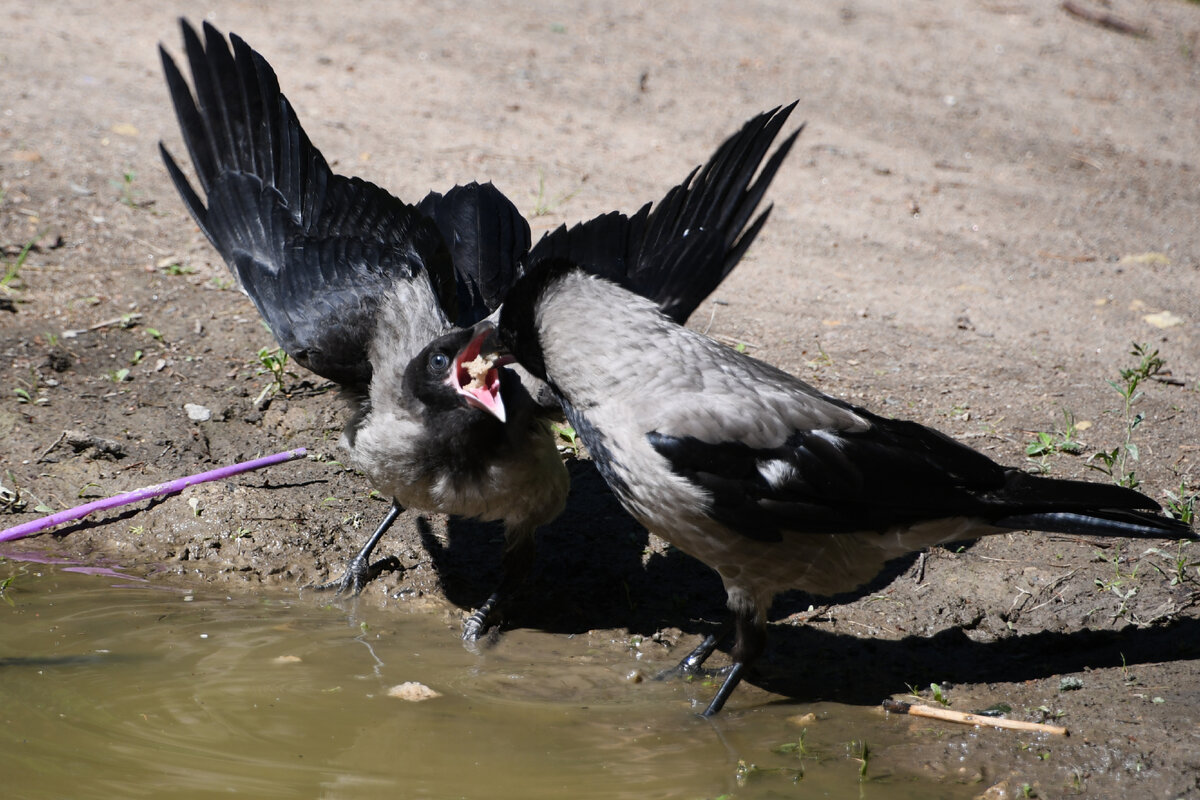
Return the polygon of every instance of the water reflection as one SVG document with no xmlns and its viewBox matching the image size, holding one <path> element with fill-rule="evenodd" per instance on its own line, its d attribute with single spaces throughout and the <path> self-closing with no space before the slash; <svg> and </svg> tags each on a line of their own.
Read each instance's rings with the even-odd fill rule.
<svg viewBox="0 0 1200 800">
<path fill-rule="evenodd" d="M 252 797 L 684 798 L 793 796 L 798 793 L 838 797 L 971 797 L 980 788 L 893 778 L 863 785 L 845 746 L 868 724 L 877 750 L 887 745 L 871 712 L 843 707 L 806 735 L 807 757 L 772 751 L 802 733 L 787 717 L 810 709 L 768 704 L 710 722 L 692 714 L 692 699 L 709 691 L 673 683 L 628 681 L 637 660 L 603 641 L 514 630 L 478 654 L 461 647 L 454 626 L 439 615 L 357 605 L 329 606 L 310 596 L 269 595 L 231 598 L 210 589 L 159 591 L 110 567 L 80 571 L 67 564 L 23 564 L 0 561 L 0 579 L 15 575 L 4 596 L 5 633 L 0 651 L 0 706 L 3 710 L 0 762 L 7 797 L 204 797 L 232 792 Z M 442 694 L 433 700 L 411 704 L 388 696 L 390 687 L 415 680 Z"/>
</svg>

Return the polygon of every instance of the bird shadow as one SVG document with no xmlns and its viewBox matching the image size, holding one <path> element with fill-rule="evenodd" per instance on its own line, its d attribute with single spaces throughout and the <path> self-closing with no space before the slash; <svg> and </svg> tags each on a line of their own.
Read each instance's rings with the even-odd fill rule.
<svg viewBox="0 0 1200 800">
<path fill-rule="evenodd" d="M 802 625 L 770 625 L 766 656 L 746 676 L 746 682 L 795 700 L 875 705 L 888 696 L 932 683 L 1019 682 L 1088 669 L 1200 657 L 1200 620 L 1183 619 L 1144 629 L 1037 632 L 985 642 L 974 641 L 960 628 L 950 628 L 930 636 L 910 636 L 897 640 L 874 639 Z M 673 547 L 651 549 L 649 534 L 624 511 L 590 461 L 570 461 L 571 497 L 567 510 L 539 536 L 537 560 L 529 581 L 509 602 L 505 627 L 534 628 L 563 635 L 616 627 L 645 637 L 665 628 L 676 628 L 689 636 L 714 633 L 728 617 L 723 585 L 714 571 Z M 425 524 L 422 536 L 448 600 L 466 609 L 478 606 L 498 584 L 504 533 L 499 526 L 455 519 L 449 523 L 449 542 L 442 541 Z M 913 568 L 919 553 L 893 560 L 873 581 L 852 592 L 820 599 L 802 592 L 784 593 L 772 604 L 772 620 L 808 610 L 815 603 L 843 604 L 880 591 Z"/>
<path fill-rule="evenodd" d="M 724 612 L 724 589 L 715 573 L 698 561 L 671 547 L 664 553 L 650 551 L 650 535 L 624 511 L 590 461 L 570 459 L 571 496 L 564 514 L 538 533 L 536 561 L 527 582 L 508 600 L 505 627 L 534 628 L 556 633 L 574 634 L 600 628 L 625 628 L 634 633 L 650 633 L 666 625 L 691 627 L 689 617 L 721 616 Z M 448 601 L 465 609 L 477 607 L 499 585 L 504 539 L 501 525 L 451 517 L 447 525 L 448 539 L 442 540 L 425 520 L 417 520 L 419 534 Z"/>
<path fill-rule="evenodd" d="M 952 683 L 1021 682 L 1098 668 L 1129 667 L 1141 664 L 1200 658 L 1200 620 L 1181 619 L 1154 627 L 1118 630 L 1041 631 L 987 642 L 972 641 L 961 628 L 951 628 L 930 636 L 910 636 L 897 640 L 882 640 L 820 630 L 809 626 L 773 626 L 766 660 L 746 678 L 748 683 L 795 700 L 874 705 L 886 697 L 935 682 Z"/>
<path fill-rule="evenodd" d="M 590 460 L 570 460 L 571 498 L 565 513 L 539 534 L 534 568 L 524 587 L 513 596 L 507 606 L 506 627 L 535 628 L 555 633 L 578 634 L 594 629 L 623 628 L 634 634 L 647 635 L 670 626 L 691 634 L 708 633 L 728 617 L 724 587 L 714 570 L 673 547 L 652 547 L 649 533 L 623 510 Z M 417 527 L 447 600 L 463 609 L 478 607 L 499 584 L 504 540 L 502 526 L 452 517 L 447 524 L 448 539 L 440 538 L 426 519 L 418 518 Z M 911 568 L 917 553 L 893 561 L 875 580 L 855 591 L 829 599 L 842 603 L 875 592 Z M 799 591 L 780 596 L 772 610 L 784 615 L 805 609 L 816 600 Z"/>
</svg>

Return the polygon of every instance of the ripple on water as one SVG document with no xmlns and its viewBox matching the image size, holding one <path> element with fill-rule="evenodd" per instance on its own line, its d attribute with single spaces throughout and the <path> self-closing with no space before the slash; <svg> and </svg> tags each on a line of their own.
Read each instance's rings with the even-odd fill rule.
<svg viewBox="0 0 1200 800">
<path fill-rule="evenodd" d="M 64 571 L 64 565 L 21 566 L 9 561 L 0 566 L 16 576 L 8 591 L 0 679 L 0 769 L 7 797 L 205 797 L 224 792 L 257 797 L 697 798 L 734 794 L 746 799 L 795 791 L 796 757 L 771 751 L 799 734 L 787 721 L 795 706 L 765 705 L 709 722 L 693 715 L 693 700 L 706 698 L 711 689 L 627 678 L 638 662 L 606 643 L 522 630 L 506 632 L 496 645 L 469 652 L 441 616 L 365 608 L 365 604 L 328 605 L 313 596 L 228 597 L 208 592 L 159 591 L 152 582 L 138 582 L 106 570 Z M 867 714 L 842 708 L 810 741 L 815 755 L 803 764 L 805 790 L 832 796 L 859 797 L 857 765 L 844 749 Z M 971 797 L 971 787 L 919 784 L 892 780 L 888 797 Z M 388 696 L 389 688 L 409 680 L 440 692 L 436 699 L 411 704 Z M 738 761 L 791 771 L 766 771 L 739 785 Z"/>
</svg>

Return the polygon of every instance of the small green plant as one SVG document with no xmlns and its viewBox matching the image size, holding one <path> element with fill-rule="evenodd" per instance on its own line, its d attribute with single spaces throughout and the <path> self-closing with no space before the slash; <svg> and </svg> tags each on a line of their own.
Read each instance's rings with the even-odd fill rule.
<svg viewBox="0 0 1200 800">
<path fill-rule="evenodd" d="M 234 286 L 234 282 L 231 277 L 224 275 L 217 275 L 210 278 L 210 283 L 219 290 L 228 290 Z"/>
<path fill-rule="evenodd" d="M 1078 455 L 1083 452 L 1084 446 L 1076 437 L 1078 432 L 1073 414 L 1068 409 L 1062 409 L 1064 423 L 1062 428 L 1051 433 L 1045 432 L 1038 432 L 1034 441 L 1027 444 L 1025 450 L 1026 456 L 1032 458 L 1039 457 L 1043 458 L 1058 453 L 1064 453 L 1072 455 Z"/>
<path fill-rule="evenodd" d="M 0 599 L 2 599 L 11 606 L 14 605 L 13 600 L 7 594 L 17 575 L 11 575 L 0 581 Z"/>
<path fill-rule="evenodd" d="M 87 496 L 104 496 L 103 488 L 99 484 L 92 482 L 87 482 L 77 491 L 77 498 L 83 498 Z M 89 494 L 90 490 L 95 490 L 95 494 Z"/>
<path fill-rule="evenodd" d="M 951 704 L 943 688 L 938 683 L 930 683 L 929 688 L 930 698 L 935 702 L 948 708 Z M 910 685 L 906 684 L 910 695 L 915 698 L 921 700 L 925 699 L 920 690 L 914 685 Z"/>
<path fill-rule="evenodd" d="M 806 363 L 809 368 L 815 371 L 825 367 L 829 367 L 833 366 L 834 362 L 833 358 L 824 350 L 822 345 L 818 341 L 817 346 L 817 355 Z"/>
<path fill-rule="evenodd" d="M 134 187 L 134 183 L 137 173 L 130 169 L 123 172 L 120 182 L 112 182 L 119 188 L 119 201 L 131 209 L 141 209 L 149 207 L 154 202 L 141 199 L 140 194 Z"/>
<path fill-rule="evenodd" d="M 121 369 L 112 370 L 107 373 L 107 379 L 115 383 L 120 383 L 125 381 L 129 378 L 130 372 L 130 368 L 119 368 Z"/>
<path fill-rule="evenodd" d="M 159 267 L 159 270 L 165 274 L 171 276 L 188 275 L 196 272 L 196 268 L 189 265 L 183 264 L 177 261 L 172 261 Z"/>
<path fill-rule="evenodd" d="M 1132 465 L 1139 460 L 1139 449 L 1133 438 L 1134 432 L 1144 420 L 1144 414 L 1134 413 L 1133 406 L 1144 396 L 1139 385 L 1160 373 L 1165 365 L 1157 350 L 1149 350 L 1148 344 L 1134 343 L 1130 354 L 1140 359 L 1135 367 L 1119 370 L 1120 379 L 1107 381 L 1122 397 L 1123 405 L 1122 411 L 1125 427 L 1123 442 L 1111 450 L 1098 452 L 1089 458 L 1088 465 L 1108 475 L 1116 484 L 1135 489 L 1140 484 Z"/>
<path fill-rule="evenodd" d="M 1170 580 L 1170 586 L 1180 585 L 1192 577 L 1187 573 L 1190 569 L 1200 567 L 1200 560 L 1195 560 L 1188 550 L 1192 542 L 1188 540 L 1182 540 L 1178 543 L 1176 553 L 1171 553 L 1157 547 L 1153 547 L 1146 550 L 1146 554 L 1159 556 L 1167 561 L 1171 566 L 1172 571 L 1170 575 L 1157 565 L 1152 563 L 1153 567 Z M 1200 578 L 1200 569 L 1195 577 Z"/>
<path fill-rule="evenodd" d="M 283 391 L 285 379 L 292 374 L 287 370 L 288 354 L 279 347 L 272 348 L 264 347 L 258 351 L 258 357 L 260 364 L 257 374 L 271 374 L 272 380 L 262 390 L 253 402 L 255 406 L 261 405 L 265 399 Z"/>
<path fill-rule="evenodd" d="M 854 757 L 860 762 L 859 773 L 859 781 L 863 782 L 867 780 L 867 775 L 870 757 L 870 750 L 867 741 L 851 742 L 852 749 L 857 749 L 857 755 Z"/>
<path fill-rule="evenodd" d="M 13 391 L 17 398 L 17 403 L 26 404 L 33 402 L 32 397 L 28 390 L 17 386 Z"/>
<path fill-rule="evenodd" d="M 1043 721 L 1051 720 L 1052 721 L 1061 719 L 1066 713 L 1060 710 L 1055 710 L 1044 704 L 1034 709 L 1040 714 Z M 1048 752 L 1045 756 L 1038 756 L 1044 759 L 1048 756 Z"/>
<path fill-rule="evenodd" d="M 803 729 L 796 741 L 783 744 L 773 749 L 773 752 L 785 755 L 794 755 L 798 758 L 802 758 L 809 753 L 805 742 L 807 729 Z"/>
<path fill-rule="evenodd" d="M 1120 604 L 1113 616 L 1114 620 L 1128 613 L 1127 603 L 1138 594 L 1138 589 L 1137 585 L 1131 585 L 1137 576 L 1138 568 L 1137 564 L 1127 573 L 1122 572 L 1120 562 L 1121 557 L 1119 551 L 1110 559 L 1104 558 L 1102 554 L 1097 554 L 1099 559 L 1108 561 L 1113 565 L 1114 571 L 1113 578 L 1106 580 L 1097 577 L 1094 581 L 1095 585 L 1103 591 L 1110 592 L 1120 600 Z"/>
<path fill-rule="evenodd" d="M 24 283 L 20 277 L 20 272 L 25 264 L 29 254 L 43 233 L 38 233 L 35 237 L 24 244 L 16 257 L 11 262 L 6 259 L 4 275 L 0 279 L 0 289 L 10 294 L 16 289 L 24 289 Z"/>
<path fill-rule="evenodd" d="M 573 427 L 568 424 L 551 423 L 551 428 L 558 441 L 558 448 L 560 452 L 568 452 L 573 456 L 578 457 L 580 450 L 580 444 L 577 433 Z"/>
<path fill-rule="evenodd" d="M 545 175 L 544 170 L 538 168 L 538 189 L 534 199 L 533 217 L 545 216 L 553 212 L 558 206 L 574 197 L 580 190 L 576 189 L 553 200 L 549 199 L 546 193 Z"/>
<path fill-rule="evenodd" d="M 1168 499 L 1166 505 L 1168 513 L 1176 519 L 1186 524 L 1192 524 L 1195 519 L 1196 504 L 1200 498 L 1200 493 L 1189 491 L 1186 481 L 1181 480 L 1178 491 L 1164 490 Z"/>
</svg>

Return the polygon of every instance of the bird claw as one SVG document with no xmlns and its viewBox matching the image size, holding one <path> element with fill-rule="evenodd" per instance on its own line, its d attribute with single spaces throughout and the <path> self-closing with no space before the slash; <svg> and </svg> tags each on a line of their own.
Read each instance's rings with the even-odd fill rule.
<svg viewBox="0 0 1200 800">
<path fill-rule="evenodd" d="M 332 591 L 337 595 L 358 596 L 370 581 L 372 577 L 382 571 L 388 560 L 381 561 L 377 569 L 371 566 L 368 559 L 354 557 L 347 565 L 344 573 L 340 578 L 322 584 L 305 587 L 318 591 Z"/>
<path fill-rule="evenodd" d="M 687 658 L 675 666 L 662 671 L 654 676 L 653 680 L 660 681 L 679 678 L 687 679 L 704 678 L 725 678 L 732 669 L 732 664 L 717 668 L 704 667 L 698 664 L 689 664 Z"/>
<path fill-rule="evenodd" d="M 654 680 L 665 680 L 673 678 L 718 677 L 723 677 L 730 671 L 730 666 L 715 669 L 702 667 L 704 663 L 715 650 L 718 644 L 728 633 L 729 625 L 725 625 L 716 633 L 707 636 L 675 666 L 661 672 L 655 676 Z"/>
</svg>

